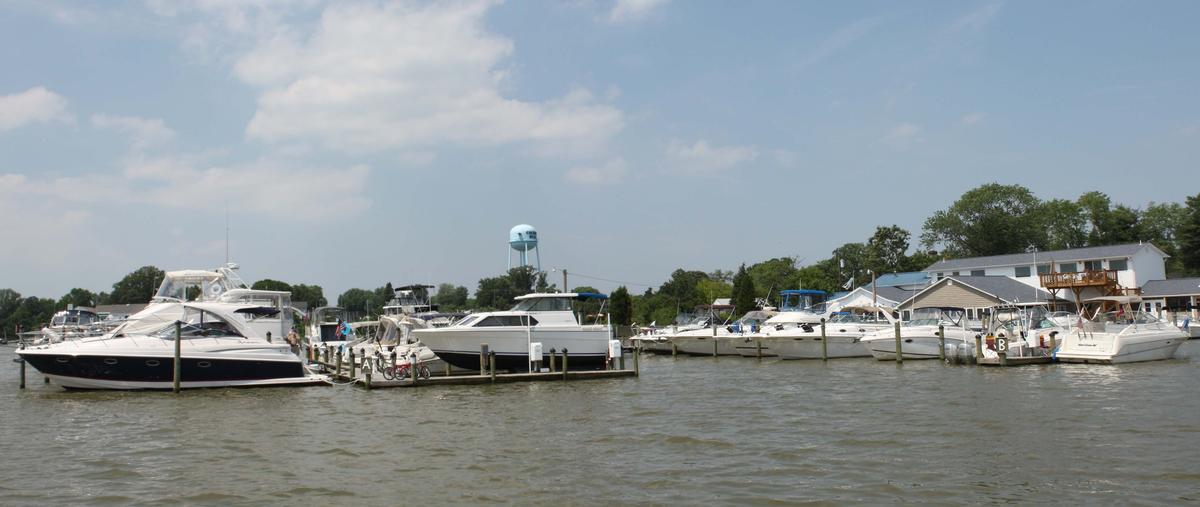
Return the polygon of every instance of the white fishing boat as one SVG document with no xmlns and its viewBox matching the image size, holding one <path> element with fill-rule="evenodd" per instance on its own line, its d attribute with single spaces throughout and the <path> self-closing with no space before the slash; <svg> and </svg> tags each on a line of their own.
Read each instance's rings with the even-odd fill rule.
<svg viewBox="0 0 1200 507">
<path fill-rule="evenodd" d="M 744 337 L 757 333 L 761 326 L 775 314 L 772 312 L 756 310 L 747 313 L 730 325 L 720 325 L 677 332 L 668 338 L 675 350 L 683 354 L 701 356 L 726 355 L 742 355 L 737 348 L 745 343 Z"/>
<path fill-rule="evenodd" d="M 957 354 L 959 350 L 969 349 L 973 355 L 975 336 L 981 334 L 981 330 L 972 329 L 968 325 L 965 312 L 963 308 L 941 307 L 915 309 L 911 320 L 901 324 L 901 352 L 903 360 L 920 359 L 938 359 L 940 355 L 938 330 L 940 325 L 944 329 L 947 354 Z M 875 358 L 881 360 L 896 360 L 896 346 L 894 328 L 880 330 L 864 335 L 860 340 Z"/>
<path fill-rule="evenodd" d="M 311 375 L 284 338 L 292 323 L 289 293 L 234 289 L 225 292 L 214 301 L 186 302 L 161 300 L 129 318 L 125 323 L 107 335 L 18 350 L 19 355 L 53 382 L 65 388 L 88 389 L 169 389 L 173 387 L 175 342 L 179 334 L 181 388 L 268 386 L 310 384 L 323 381 L 323 377 Z"/>
<path fill-rule="evenodd" d="M 1141 297 L 1128 295 L 1090 298 L 1087 303 L 1100 306 L 1090 319 L 1078 318 L 1074 326 L 1062 337 L 1055 355 L 1059 362 L 1114 364 L 1171 359 L 1183 342 L 1188 339 L 1188 335 L 1177 327 L 1141 309 Z M 1114 311 L 1101 312 L 1104 307 L 1117 307 Z"/>
<path fill-rule="evenodd" d="M 820 323 L 813 325 L 807 324 L 796 327 L 780 329 L 766 329 L 756 340 L 761 342 L 766 348 L 783 359 L 810 359 L 833 358 L 871 357 L 871 352 L 861 340 L 869 333 L 893 329 L 894 319 L 889 308 L 857 308 L 865 311 L 859 314 L 849 311 L 834 312 L 825 324 L 824 340 L 822 336 Z"/>
<path fill-rule="evenodd" d="M 548 363 L 551 352 L 569 352 L 569 368 L 573 370 L 602 369 L 606 366 L 612 329 L 607 322 L 586 323 L 584 316 L 576 314 L 572 303 L 593 300 L 607 300 L 607 295 L 592 293 L 534 293 L 515 298 L 517 304 L 508 311 L 473 313 L 449 326 L 413 330 L 413 335 L 432 350 L 438 357 L 454 366 L 469 369 L 479 369 L 481 344 L 487 344 L 489 351 L 496 353 L 496 368 L 513 371 L 527 371 L 531 360 Z M 531 343 L 542 343 L 542 357 L 531 357 L 530 348 Z"/>
<path fill-rule="evenodd" d="M 638 334 L 630 338 L 631 346 L 637 350 L 655 353 L 672 353 L 670 337 L 676 334 L 703 328 L 708 328 L 711 320 L 711 315 L 693 316 L 689 314 L 679 316 L 677 324 L 660 328 L 656 327 L 653 322 L 648 326 L 639 330 Z"/>
</svg>

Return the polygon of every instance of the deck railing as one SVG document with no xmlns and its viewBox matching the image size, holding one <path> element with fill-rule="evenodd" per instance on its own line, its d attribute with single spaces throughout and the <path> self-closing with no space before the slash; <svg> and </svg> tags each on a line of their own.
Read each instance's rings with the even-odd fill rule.
<svg viewBox="0 0 1200 507">
<path fill-rule="evenodd" d="M 1118 283 L 1117 270 L 1086 270 L 1079 272 L 1058 272 L 1039 274 L 1040 282 L 1043 288 L 1056 288 L 1090 286 L 1103 286 Z"/>
</svg>

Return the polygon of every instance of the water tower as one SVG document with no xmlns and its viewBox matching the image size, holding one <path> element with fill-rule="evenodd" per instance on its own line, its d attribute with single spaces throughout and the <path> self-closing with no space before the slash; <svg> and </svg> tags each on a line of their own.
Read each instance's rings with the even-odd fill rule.
<svg viewBox="0 0 1200 507">
<path fill-rule="evenodd" d="M 525 224 L 521 224 L 514 227 L 510 230 L 509 240 L 509 244 L 511 248 L 509 252 L 509 268 L 513 268 L 512 261 L 512 252 L 515 251 L 519 253 L 519 262 L 518 266 L 531 266 L 529 256 L 532 251 L 536 258 L 536 262 L 535 269 L 540 270 L 540 254 L 537 247 L 538 243 L 537 232 L 532 226 Z"/>
</svg>

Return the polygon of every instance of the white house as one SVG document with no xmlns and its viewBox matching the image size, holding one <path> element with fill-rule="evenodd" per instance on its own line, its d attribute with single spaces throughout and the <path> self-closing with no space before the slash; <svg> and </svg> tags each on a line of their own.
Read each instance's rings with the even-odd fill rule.
<svg viewBox="0 0 1200 507">
<path fill-rule="evenodd" d="M 1165 259 L 1169 256 L 1150 243 L 1139 243 L 1003 255 L 944 260 L 938 261 L 924 270 L 935 281 L 951 276 L 1008 276 L 1033 287 L 1042 288 L 1039 274 L 1058 273 L 1078 273 L 1088 271 L 1115 271 L 1118 284 L 1125 288 L 1140 288 L 1150 281 L 1165 279 Z"/>
</svg>

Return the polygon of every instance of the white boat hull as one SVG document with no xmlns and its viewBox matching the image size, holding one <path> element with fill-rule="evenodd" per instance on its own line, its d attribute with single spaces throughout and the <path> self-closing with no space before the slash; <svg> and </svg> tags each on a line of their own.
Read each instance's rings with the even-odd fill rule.
<svg viewBox="0 0 1200 507">
<path fill-rule="evenodd" d="M 902 328 L 901 335 L 901 356 L 905 360 L 940 359 L 940 343 L 936 327 L 921 326 L 917 328 Z M 896 360 L 896 345 L 894 331 L 881 331 L 864 337 L 861 341 L 873 357 L 879 360 Z M 958 328 L 945 328 L 946 337 L 945 342 L 947 349 L 968 347 L 974 351 L 974 332 Z"/>
<path fill-rule="evenodd" d="M 528 331 L 525 327 L 515 328 L 494 327 L 488 328 L 466 328 L 452 327 L 415 330 L 414 334 L 441 359 L 457 367 L 478 370 L 482 343 L 488 345 L 488 350 L 497 355 L 497 368 L 518 371 L 528 369 L 529 353 L 529 343 L 541 343 L 543 355 L 539 360 L 548 365 L 552 351 L 560 355 L 565 349 L 569 354 L 569 369 L 595 369 L 603 367 L 607 358 L 609 337 L 609 330 L 603 326 L 584 326 L 572 328 L 534 327 Z"/>
<path fill-rule="evenodd" d="M 854 334 L 829 334 L 825 337 L 824 344 L 819 334 L 805 334 L 789 336 L 773 336 L 763 339 L 763 343 L 767 346 L 782 359 L 809 359 L 869 357 L 873 355 L 860 340 L 860 335 Z"/>
<path fill-rule="evenodd" d="M 710 335 L 673 336 L 670 340 L 679 353 L 698 356 L 740 355 L 733 340 L 728 337 L 714 336 Z"/>
<path fill-rule="evenodd" d="M 1183 331 L 1175 333 L 1156 330 L 1148 332 L 1123 335 L 1108 333 L 1091 333 L 1073 332 L 1066 336 L 1054 356 L 1061 362 L 1078 363 L 1117 364 L 1171 359 L 1177 350 L 1188 337 Z"/>
</svg>

